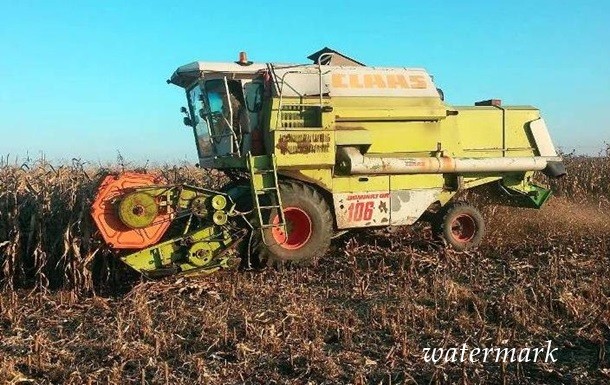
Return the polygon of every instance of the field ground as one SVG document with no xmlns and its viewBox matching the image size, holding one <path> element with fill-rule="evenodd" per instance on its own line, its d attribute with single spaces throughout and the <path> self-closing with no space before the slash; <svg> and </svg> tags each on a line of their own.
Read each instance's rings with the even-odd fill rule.
<svg viewBox="0 0 610 385">
<path fill-rule="evenodd" d="M 488 207 L 484 209 L 489 231 L 484 244 L 475 252 L 461 254 L 448 251 L 431 241 L 427 227 L 389 232 L 362 231 L 334 240 L 332 251 L 310 269 L 254 272 L 225 271 L 208 276 L 144 282 L 130 275 L 121 292 L 81 296 L 74 290 L 4 290 L 0 295 L 0 383 L 21 384 L 230 384 L 234 383 L 329 384 L 610 384 L 610 222 L 607 207 L 555 198 L 541 211 Z M 472 347 L 538 347 L 550 339 L 559 350 L 556 363 L 464 363 L 424 363 L 423 347 L 459 347 L 463 342 Z"/>
</svg>

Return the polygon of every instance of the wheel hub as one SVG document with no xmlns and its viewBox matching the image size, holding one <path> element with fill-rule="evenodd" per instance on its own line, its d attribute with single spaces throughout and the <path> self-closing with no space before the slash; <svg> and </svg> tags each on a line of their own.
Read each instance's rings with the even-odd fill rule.
<svg viewBox="0 0 610 385">
<path fill-rule="evenodd" d="M 471 241 L 475 237 L 477 228 L 475 219 L 469 215 L 465 214 L 459 214 L 453 221 L 451 225 L 451 231 L 452 235 L 457 241 L 465 243 Z"/>
<path fill-rule="evenodd" d="M 121 200 L 118 206 L 118 214 L 121 221 L 130 228 L 135 229 L 139 229 L 147 227 L 151 225 L 159 212 L 157 203 L 154 197 L 144 192 L 135 192 L 127 195 Z"/>
<path fill-rule="evenodd" d="M 278 226 L 272 228 L 272 234 L 276 243 L 282 247 L 289 250 L 296 250 L 301 248 L 310 240 L 312 233 L 312 222 L 310 216 L 303 210 L 297 207 L 288 207 L 283 210 L 286 223 L 286 233 L 281 225 L 279 227 L 280 219 L 277 215 L 274 219 L 273 224 Z"/>
</svg>

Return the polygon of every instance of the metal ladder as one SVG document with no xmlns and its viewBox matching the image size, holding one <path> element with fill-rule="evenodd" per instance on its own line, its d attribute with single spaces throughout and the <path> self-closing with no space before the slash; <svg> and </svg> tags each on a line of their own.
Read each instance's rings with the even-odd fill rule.
<svg viewBox="0 0 610 385">
<path fill-rule="evenodd" d="M 285 217 L 280 195 L 277 171 L 276 158 L 274 154 L 268 155 L 254 156 L 249 153 L 247 154 L 248 168 L 250 174 L 252 195 L 254 206 L 264 245 L 270 245 L 273 243 L 268 243 L 265 237 L 265 229 L 277 227 L 281 227 L 282 231 L 287 234 Z M 279 219 L 278 223 L 272 223 L 276 216 L 271 214 L 275 211 Z M 264 218 L 269 218 L 266 222 Z M 264 210 L 266 215 L 262 214 Z"/>
</svg>

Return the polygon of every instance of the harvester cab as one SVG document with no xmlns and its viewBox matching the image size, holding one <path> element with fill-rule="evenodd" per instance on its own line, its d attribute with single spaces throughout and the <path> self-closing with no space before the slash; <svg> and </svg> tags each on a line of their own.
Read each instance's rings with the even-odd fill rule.
<svg viewBox="0 0 610 385">
<path fill-rule="evenodd" d="M 550 197 L 550 191 L 536 184 L 533 177 L 538 170 L 552 178 L 566 173 L 538 109 L 530 106 L 504 106 L 497 100 L 482 101 L 473 106 L 449 106 L 425 69 L 368 67 L 327 47 L 311 56 L 313 64 L 250 63 L 243 53 L 237 62 L 220 63 L 196 62 L 179 67 L 167 82 L 184 88 L 187 100 L 185 124 L 192 126 L 201 167 L 222 170 L 233 180 L 218 192 L 184 185 L 168 185 L 154 176 L 131 174 L 108 177 L 97 194 L 93 214 L 104 240 L 132 267 L 149 275 L 214 270 L 227 265 L 231 256 L 239 254 L 239 239 L 247 243 L 248 259 L 258 264 L 305 264 L 325 254 L 335 233 L 355 228 L 410 225 L 426 218 L 431 221 L 434 232 L 456 251 L 475 247 L 482 241 L 485 225 L 478 209 L 458 198 L 463 191 L 482 185 L 494 185 L 507 204 L 538 208 Z"/>
<path fill-rule="evenodd" d="M 194 63 L 181 67 L 168 81 L 186 88 L 188 107 L 185 124 L 193 127 L 201 166 L 206 167 L 223 168 L 222 163 L 217 163 L 216 159 L 222 158 L 238 160 L 249 152 L 257 153 L 262 151 L 260 125 L 259 119 L 263 104 L 265 82 L 263 75 L 264 66 L 250 64 L 246 61 L 241 63 Z"/>
</svg>

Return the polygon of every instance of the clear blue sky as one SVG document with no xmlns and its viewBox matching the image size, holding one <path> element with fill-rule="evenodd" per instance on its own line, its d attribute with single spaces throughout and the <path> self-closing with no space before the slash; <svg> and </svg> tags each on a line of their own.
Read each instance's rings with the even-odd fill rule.
<svg viewBox="0 0 610 385">
<path fill-rule="evenodd" d="M 182 125 L 179 107 L 185 104 L 182 89 L 164 83 L 176 67 L 196 60 L 232 62 L 243 49 L 252 61 L 306 62 L 307 55 L 326 45 L 371 65 L 426 67 L 451 104 L 471 104 L 478 99 L 499 98 L 510 104 L 533 104 L 541 109 L 557 144 L 567 150 L 594 152 L 610 140 L 610 1 L 308 1 L 304 2 L 204 1 L 14 1 L 0 0 L 0 155 L 36 156 L 42 151 L 51 159 L 81 158 L 93 161 L 115 160 L 118 150 L 128 159 L 136 161 L 197 161 L 191 132 Z"/>
</svg>

